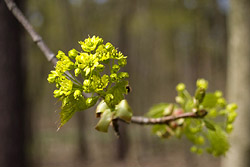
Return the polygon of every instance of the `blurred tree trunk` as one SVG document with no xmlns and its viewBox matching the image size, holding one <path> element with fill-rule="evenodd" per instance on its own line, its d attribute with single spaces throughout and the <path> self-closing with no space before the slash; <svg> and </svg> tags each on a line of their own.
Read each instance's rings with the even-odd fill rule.
<svg viewBox="0 0 250 167">
<path fill-rule="evenodd" d="M 78 134 L 77 132 L 78 136 L 77 135 L 78 139 L 78 154 L 77 154 L 79 159 L 82 160 L 87 160 L 88 158 L 88 143 L 86 137 L 87 139 L 85 132 L 86 122 L 85 115 L 84 111 L 78 113 L 77 122 L 77 126 Z"/>
<path fill-rule="evenodd" d="M 228 93 L 228 98 L 230 102 L 234 102 L 238 104 L 238 117 L 235 123 L 235 129 L 232 135 L 232 139 L 231 141 L 232 147 L 226 159 L 223 160 L 223 167 L 250 167 L 250 129 L 249 131 L 250 123 L 250 101 L 250 53 L 250 18 L 249 20 L 250 12 L 250 0 L 231 0 L 231 10 L 229 14 L 229 22 L 228 26 L 229 30 L 229 42 L 228 49 L 229 53 L 228 68 L 228 79 L 227 81 L 228 85 L 227 89 Z"/>
<path fill-rule="evenodd" d="M 120 51 L 125 55 L 127 55 L 129 51 L 128 52 L 129 46 L 129 32 L 128 34 L 129 25 L 132 15 L 134 9 L 133 6 L 135 2 L 130 0 L 129 1 L 125 0 L 123 0 L 122 3 L 120 12 L 121 14 L 120 20 L 118 28 L 118 46 Z M 117 146 L 117 160 L 123 160 L 126 158 L 129 146 L 129 140 L 126 127 L 124 123 L 120 122 L 119 126 L 120 136 L 118 139 Z M 126 71 L 130 70 L 127 67 Z"/>
<path fill-rule="evenodd" d="M 7 8 L 2 0 L 0 3 L 0 60 L 0 74 L 1 78 L 0 87 L 0 134 L 1 138 L 0 143 L 0 167 L 22 167 L 27 166 L 26 162 L 25 149 L 25 119 L 26 113 L 24 109 L 24 91 L 23 82 L 22 69 L 21 62 L 22 64 L 21 37 L 21 33 L 19 24 Z M 18 2 L 24 2 L 19 0 Z"/>
<path fill-rule="evenodd" d="M 85 132 L 87 123 L 86 122 L 87 120 L 85 119 L 87 110 L 84 112 L 79 112 L 77 118 L 77 128 L 76 126 L 78 133 L 78 151 L 77 158 L 79 158 L 81 160 L 87 160 L 88 158 L 88 145 Z M 73 41 L 77 41 L 77 39 L 72 40 L 72 38 L 77 37 L 78 37 L 76 28 L 78 23 L 73 21 L 72 18 L 74 17 L 72 8 L 70 5 L 69 1 L 62 1 L 60 4 L 63 11 L 62 15 L 64 16 L 65 20 L 65 26 L 64 24 L 65 30 L 65 31 L 69 32 L 65 35 L 67 35 L 67 39 L 71 39 L 71 41 L 65 41 L 65 47 L 73 45 L 70 43 Z M 84 10 L 87 8 L 87 5 L 83 5 L 85 6 L 81 9 Z"/>
</svg>

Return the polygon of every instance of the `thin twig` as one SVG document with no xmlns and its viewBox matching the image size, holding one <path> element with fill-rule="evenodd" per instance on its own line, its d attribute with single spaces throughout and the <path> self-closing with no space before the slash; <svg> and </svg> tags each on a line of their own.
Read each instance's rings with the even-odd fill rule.
<svg viewBox="0 0 250 167">
<path fill-rule="evenodd" d="M 35 31 L 33 27 L 24 15 L 22 11 L 17 7 L 16 3 L 12 0 L 4 0 L 8 8 L 12 13 L 15 17 L 25 29 L 31 37 L 34 43 L 36 43 L 49 62 L 53 62 L 51 63 L 56 66 L 57 61 L 58 61 L 55 55 L 47 45 L 39 34 Z M 64 72 L 69 76 L 74 78 L 68 71 Z M 89 95 L 87 94 L 83 94 L 87 97 L 89 97 Z M 80 82 L 76 79 L 76 82 Z"/>
<path fill-rule="evenodd" d="M 46 44 L 43 40 L 41 36 L 35 31 L 33 27 L 30 23 L 26 18 L 22 12 L 17 6 L 15 2 L 12 0 L 4 0 L 8 8 L 16 18 L 30 35 L 34 43 L 36 43 L 49 62 L 51 62 L 55 65 L 56 65 L 57 59 L 54 54 Z M 159 118 L 150 118 L 138 116 L 133 116 L 131 120 L 131 123 L 144 125 L 161 124 L 166 124 L 172 121 L 183 118 L 200 118 L 204 117 L 207 113 L 206 111 L 198 114 L 193 112 L 184 113 L 176 116 L 173 115 L 165 117 Z"/>
<path fill-rule="evenodd" d="M 26 18 L 22 12 L 17 6 L 15 2 L 12 0 L 4 0 L 8 8 L 12 13 L 15 17 L 21 24 L 29 34 L 31 37 L 34 43 L 38 44 L 37 45 L 43 53 L 49 62 L 52 62 L 55 66 L 57 61 L 57 60 L 54 53 L 52 52 L 43 40 L 41 36 L 35 31 L 33 27 L 30 23 Z"/>
<path fill-rule="evenodd" d="M 199 113 L 189 112 L 185 113 L 177 115 L 178 116 L 172 115 L 168 116 L 159 118 L 150 118 L 139 116 L 133 116 L 131 119 L 131 123 L 145 125 L 162 124 L 166 124 L 172 121 L 174 121 L 178 119 L 185 118 L 203 118 L 207 113 L 207 111 L 203 110 L 204 111 Z"/>
</svg>

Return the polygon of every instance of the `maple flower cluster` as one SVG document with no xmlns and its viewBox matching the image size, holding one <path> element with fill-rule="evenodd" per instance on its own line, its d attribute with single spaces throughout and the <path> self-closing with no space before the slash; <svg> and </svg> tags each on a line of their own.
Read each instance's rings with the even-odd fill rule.
<svg viewBox="0 0 250 167">
<path fill-rule="evenodd" d="M 104 45 L 103 40 L 104 39 L 94 36 L 92 38 L 88 38 L 83 41 L 78 41 L 83 51 L 78 51 L 75 49 L 70 50 L 67 55 L 62 51 L 58 51 L 57 57 L 58 61 L 53 71 L 48 75 L 48 83 L 55 83 L 57 88 L 54 92 L 54 97 L 62 101 L 61 120 L 61 125 L 65 124 L 72 116 L 75 112 L 89 108 L 96 104 L 98 99 L 101 97 L 110 109 L 115 110 L 116 105 L 124 99 L 124 96 L 127 92 L 126 86 L 128 85 L 128 81 L 126 80 L 129 76 L 127 72 L 120 72 L 120 69 L 127 64 L 127 57 L 117 50 L 112 44 L 108 42 Z M 85 97 L 86 92 L 87 93 L 91 94 L 91 97 Z M 108 68 L 104 71 L 106 66 Z"/>
</svg>

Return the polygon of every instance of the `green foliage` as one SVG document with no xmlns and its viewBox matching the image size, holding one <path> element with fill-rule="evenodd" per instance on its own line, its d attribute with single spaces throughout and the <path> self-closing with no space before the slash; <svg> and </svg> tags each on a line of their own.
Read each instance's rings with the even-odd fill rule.
<svg viewBox="0 0 250 167">
<path fill-rule="evenodd" d="M 157 104 L 152 107 L 146 115 L 149 117 L 153 118 L 157 118 L 165 116 L 168 116 L 164 114 L 164 111 L 169 109 L 169 105 L 170 106 L 168 103 L 159 103 L 161 104 Z M 169 115 L 172 113 L 167 114 Z"/>
<path fill-rule="evenodd" d="M 216 129 L 217 130 L 212 131 L 208 130 L 207 137 L 210 145 L 211 146 L 207 148 L 207 151 L 215 156 L 217 156 L 224 155 L 227 150 L 228 150 L 230 146 L 228 140 L 227 134 L 225 132 L 221 127 L 217 126 Z"/>
<path fill-rule="evenodd" d="M 190 150 L 195 153 L 200 154 L 205 150 L 215 156 L 225 155 L 229 148 L 228 135 L 233 129 L 233 123 L 238 114 L 234 111 L 238 108 L 236 104 L 227 104 L 220 91 L 217 91 L 213 93 L 206 93 L 208 86 L 208 82 L 202 78 L 197 81 L 197 88 L 195 92 L 194 96 L 191 96 L 183 83 L 178 84 L 176 88 L 178 95 L 176 98 L 176 104 L 161 103 L 153 106 L 147 114 L 147 116 L 153 118 L 157 118 L 171 115 L 176 116 L 188 112 L 192 112 L 197 113 L 206 111 L 207 115 L 203 118 L 197 119 L 192 118 L 180 119 L 173 121 L 165 125 L 154 125 L 152 128 L 152 132 L 158 136 L 164 138 L 172 136 L 180 137 L 184 136 L 193 143 L 193 145 Z"/>
<path fill-rule="evenodd" d="M 120 52 L 109 42 L 105 44 L 103 43 L 103 39 L 98 37 L 93 36 L 79 42 L 83 51 L 78 51 L 75 49 L 70 50 L 67 56 L 63 51 L 58 51 L 57 57 L 58 61 L 54 70 L 48 75 L 48 82 L 55 84 L 57 89 L 54 92 L 54 97 L 59 99 L 62 103 L 60 115 L 61 122 L 60 127 L 64 125 L 73 115 L 77 111 L 82 111 L 95 105 L 100 98 L 104 99 L 104 103 L 107 105 L 105 110 L 97 111 L 101 117 L 100 121 L 97 125 L 97 129 L 101 131 L 106 131 L 113 117 L 118 117 L 126 122 L 130 121 L 132 114 L 131 110 L 127 103 L 124 101 L 124 95 L 128 93 L 126 87 L 129 81 L 125 80 L 130 76 L 125 72 L 120 72 L 121 67 L 125 66 L 127 62 L 127 57 Z M 121 104 L 127 104 L 126 108 Z M 92 97 L 87 97 L 87 93 Z"/>
<path fill-rule="evenodd" d="M 96 111 L 96 116 L 101 118 L 96 126 L 97 131 L 106 132 L 111 124 L 117 129 L 115 123 L 117 119 L 130 123 L 133 114 L 131 108 L 123 96 L 127 93 L 128 79 L 129 75 L 125 72 L 120 72 L 120 69 L 126 65 L 127 61 L 126 57 L 120 52 L 109 42 L 105 44 L 101 38 L 94 36 L 79 42 L 83 51 L 78 51 L 75 49 L 70 50 L 67 56 L 63 51 L 58 51 L 57 57 L 58 61 L 54 70 L 48 75 L 48 82 L 55 84 L 57 89 L 54 92 L 54 97 L 59 99 L 62 102 L 60 116 L 61 122 L 59 128 L 69 121 L 74 114 L 78 111 L 85 110 L 95 105 L 99 99 L 102 99 L 98 105 Z M 163 138 L 167 138 L 174 136 L 180 138 L 184 136 L 194 144 L 190 150 L 200 155 L 205 150 L 215 156 L 224 155 L 229 148 L 229 144 L 227 135 L 233 130 L 233 123 L 238 114 L 234 111 L 238 108 L 236 104 L 227 104 L 220 91 L 212 93 L 206 93 L 208 86 L 208 82 L 203 79 L 199 79 L 196 84 L 197 88 L 193 96 L 186 90 L 186 86 L 182 83 L 178 84 L 176 88 L 178 95 L 176 98 L 176 104 L 162 103 L 156 105 L 152 107 L 146 116 L 152 118 L 160 118 L 169 116 L 174 119 L 178 116 L 192 113 L 197 118 L 187 118 L 181 117 L 164 124 L 154 125 L 151 131 L 158 136 Z"/>
<path fill-rule="evenodd" d="M 116 106 L 112 111 L 104 100 L 100 102 L 98 106 L 96 111 L 97 117 L 102 117 L 96 126 L 96 128 L 98 131 L 107 132 L 108 130 L 108 128 L 113 119 L 115 119 L 119 118 L 128 123 L 130 123 L 130 122 L 132 115 L 132 111 L 126 100 L 122 99 Z"/>
</svg>

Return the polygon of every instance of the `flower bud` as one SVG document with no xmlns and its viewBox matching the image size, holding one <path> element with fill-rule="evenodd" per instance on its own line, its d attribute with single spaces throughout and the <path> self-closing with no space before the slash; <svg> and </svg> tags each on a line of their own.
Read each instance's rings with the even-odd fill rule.
<svg viewBox="0 0 250 167">
<path fill-rule="evenodd" d="M 81 72 L 82 71 L 78 68 L 76 68 L 74 72 L 75 72 L 75 76 L 78 76 Z"/>
<path fill-rule="evenodd" d="M 90 80 L 86 79 L 85 81 L 84 79 L 83 85 L 85 86 L 89 86 L 90 84 Z"/>
<path fill-rule="evenodd" d="M 200 88 L 204 89 L 205 91 L 208 87 L 208 82 L 204 79 L 198 79 L 196 83 L 197 87 Z"/>
<path fill-rule="evenodd" d="M 217 90 L 215 93 L 215 95 L 218 99 L 219 98 L 223 96 L 223 93 L 222 92 Z"/>
<path fill-rule="evenodd" d="M 126 72 L 121 72 L 118 74 L 118 78 L 123 79 L 124 78 L 128 78 L 129 76 L 130 75 Z"/>
<path fill-rule="evenodd" d="M 201 104 L 205 96 L 206 92 L 204 88 L 198 87 L 195 94 L 195 100 L 196 98 L 198 100 L 198 104 Z"/>
<path fill-rule="evenodd" d="M 75 50 L 77 49 L 73 49 L 68 52 L 68 56 L 72 59 L 76 59 L 75 58 L 78 54 L 79 53 Z"/>
<path fill-rule="evenodd" d="M 186 87 L 184 83 L 180 83 L 176 86 L 176 90 L 179 92 L 183 92 L 181 91 L 185 90 Z"/>
<path fill-rule="evenodd" d="M 235 103 L 231 103 L 233 104 L 228 104 L 226 108 L 227 110 L 232 111 L 236 110 L 238 107 Z"/>
<path fill-rule="evenodd" d="M 80 90 L 76 90 L 74 93 L 74 99 L 79 99 L 77 98 L 82 97 L 82 92 Z"/>
<path fill-rule="evenodd" d="M 205 140 L 203 136 L 198 136 L 195 140 L 195 144 L 199 145 L 203 145 L 205 142 Z"/>
<path fill-rule="evenodd" d="M 232 124 L 228 124 L 226 127 L 226 131 L 227 133 L 231 133 L 233 130 L 233 125 Z"/>
<path fill-rule="evenodd" d="M 115 73 L 111 74 L 110 77 L 111 81 L 114 81 L 112 82 L 116 81 L 117 77 L 117 74 Z"/>
<path fill-rule="evenodd" d="M 120 69 L 119 65 L 116 64 L 112 66 L 112 71 L 110 72 L 114 73 L 117 73 Z"/>
<path fill-rule="evenodd" d="M 119 66 L 124 67 L 127 63 L 127 62 L 126 58 L 121 58 L 123 59 L 119 59 L 118 62 Z"/>
<path fill-rule="evenodd" d="M 235 112 L 231 112 L 233 113 L 229 113 L 228 118 L 227 122 L 228 120 L 228 123 L 233 123 L 236 117 L 237 117 L 237 113 Z"/>
<path fill-rule="evenodd" d="M 114 96 L 111 94 L 107 94 L 105 97 L 105 102 L 108 103 L 113 99 L 114 99 Z"/>
</svg>

